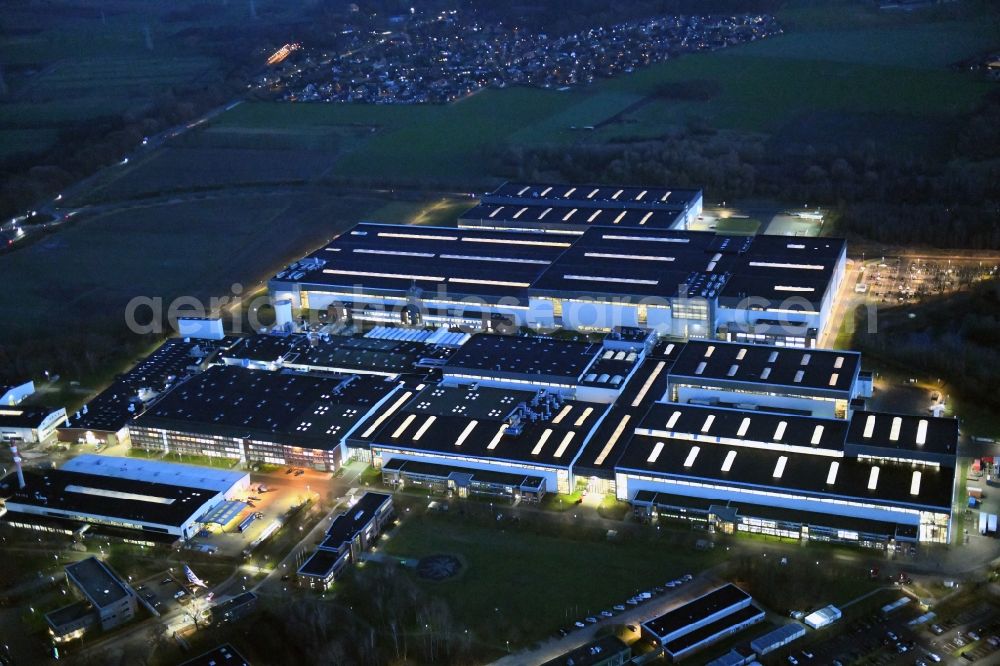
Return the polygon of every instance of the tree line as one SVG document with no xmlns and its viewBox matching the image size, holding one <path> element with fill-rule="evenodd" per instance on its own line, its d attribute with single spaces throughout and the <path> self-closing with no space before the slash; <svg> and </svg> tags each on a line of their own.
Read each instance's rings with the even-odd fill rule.
<svg viewBox="0 0 1000 666">
<path fill-rule="evenodd" d="M 715 131 L 696 120 L 654 138 L 621 139 L 609 143 L 507 148 L 495 155 L 495 171 L 513 179 L 541 181 L 610 182 L 646 186 L 703 187 L 714 200 L 764 198 L 836 209 L 842 232 L 885 242 L 980 249 L 1000 249 L 1000 94 L 991 94 L 971 117 L 961 119 L 952 128 L 952 154 L 943 160 L 917 152 L 906 154 L 885 149 L 874 141 L 839 145 L 781 144 L 776 139 L 754 134 Z M 705 86 L 684 86 L 685 94 Z"/>
</svg>

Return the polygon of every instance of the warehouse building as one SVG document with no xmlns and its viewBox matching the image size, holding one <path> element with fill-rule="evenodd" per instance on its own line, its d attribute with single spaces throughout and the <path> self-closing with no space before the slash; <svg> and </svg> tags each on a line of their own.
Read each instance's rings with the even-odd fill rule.
<svg viewBox="0 0 1000 666">
<path fill-rule="evenodd" d="M 0 384 L 0 407 L 15 407 L 28 397 L 34 394 L 35 388 L 33 381 L 26 381 L 9 384 Z"/>
<path fill-rule="evenodd" d="M 221 341 L 184 338 L 170 338 L 148 356 L 90 401 L 78 412 L 70 416 L 58 430 L 60 441 L 105 446 L 129 443 L 129 425 L 133 417 L 142 412 L 145 406 L 183 379 L 201 372 L 215 359 L 218 352 L 235 342 L 237 338 L 225 338 Z"/>
<path fill-rule="evenodd" d="M 669 373 L 671 400 L 684 403 L 776 410 L 826 417 L 847 418 L 851 401 L 858 397 L 868 397 L 859 381 L 860 369 L 860 353 L 837 350 L 821 350 L 781 349 L 769 346 L 729 343 L 692 339 L 678 355 Z"/>
<path fill-rule="evenodd" d="M 598 226 L 625 229 L 636 227 L 665 230 L 686 228 L 686 219 L 684 211 L 676 208 L 626 208 L 611 206 L 605 204 L 594 207 L 584 207 L 575 202 L 549 202 L 545 203 L 483 203 L 462 214 L 458 221 L 459 228 L 474 228 L 498 231 L 529 231 L 580 235 L 589 227 Z"/>
<path fill-rule="evenodd" d="M 341 235 L 326 247 L 280 272 L 269 283 L 273 300 L 290 300 L 299 308 L 333 312 L 367 322 L 458 326 L 512 333 L 519 326 L 605 331 L 621 326 L 655 329 L 658 333 L 685 338 L 726 336 L 730 327 L 764 321 L 790 324 L 788 339 L 772 339 L 778 345 L 810 347 L 823 332 L 845 269 L 846 245 L 843 240 L 824 238 L 732 237 L 703 232 L 593 227 L 578 235 L 545 235 L 504 231 L 384 225 L 364 223 Z M 817 338 L 798 340 L 801 327 L 815 329 Z M 384 268 L 373 271 L 373 258 Z"/>
<path fill-rule="evenodd" d="M 290 372 L 270 372 L 223 365 L 215 366 L 177 386 L 135 420 L 131 427 L 132 446 L 142 449 L 237 460 L 244 463 L 294 465 L 329 471 L 337 471 L 345 457 L 344 442 L 358 424 L 398 390 L 399 384 L 390 378 L 376 375 L 319 375 Z"/>
<path fill-rule="evenodd" d="M 20 443 L 31 444 L 44 442 L 57 433 L 57 429 L 68 419 L 64 408 L 52 409 L 41 407 L 0 407 L 0 443 Z"/>
<path fill-rule="evenodd" d="M 954 457 L 948 465 L 916 459 L 884 458 L 848 455 L 845 449 L 847 433 L 855 421 L 670 403 L 656 403 L 636 425 L 616 467 L 616 491 L 619 499 L 659 506 L 667 511 L 716 521 L 718 529 L 766 533 L 793 538 L 835 540 L 879 547 L 895 541 L 948 542 L 950 534 L 952 500 L 956 479 Z M 932 429 L 950 438 L 958 435 L 944 425 Z M 947 449 L 953 441 L 935 446 Z"/>
<path fill-rule="evenodd" d="M 570 469 L 608 405 L 565 399 L 559 393 L 542 390 L 524 391 L 471 384 L 463 385 L 426 385 L 422 390 L 408 389 L 381 414 L 359 428 L 349 445 L 359 448 L 370 448 L 373 465 L 380 469 L 394 459 L 449 466 L 456 469 L 509 474 L 513 480 L 539 476 L 543 481 L 534 492 L 526 493 L 524 487 L 512 485 L 511 498 L 537 499 L 548 492 L 568 493 L 573 488 Z M 398 476 L 404 482 L 408 481 L 407 469 L 399 469 Z"/>
<path fill-rule="evenodd" d="M 727 584 L 660 616 L 640 624 L 643 637 L 661 648 L 670 661 L 677 661 L 721 639 L 736 633 L 763 620 L 765 613 L 754 605 L 751 597 L 735 585 Z"/>
<path fill-rule="evenodd" d="M 561 340 L 543 336 L 509 336 L 481 334 L 473 336 L 438 366 L 446 383 L 475 383 L 486 386 L 509 387 L 519 389 L 544 389 L 586 401 L 608 403 L 613 402 L 641 359 L 642 351 L 608 348 L 604 344 Z"/>
<path fill-rule="evenodd" d="M 628 187 L 589 185 L 565 185 L 541 183 L 508 182 L 482 197 L 481 202 L 485 205 L 521 206 L 542 205 L 575 208 L 590 211 L 602 209 L 624 211 L 655 211 L 663 213 L 673 213 L 677 219 L 672 225 L 677 228 L 685 228 L 701 214 L 703 209 L 703 192 L 699 189 L 683 189 Z M 601 220 L 601 224 L 615 224 L 613 219 L 609 221 Z M 596 224 L 596 219 L 585 223 Z"/>
<path fill-rule="evenodd" d="M 631 660 L 631 648 L 615 635 L 598 638 L 544 663 L 542 666 L 622 666 Z"/>
<path fill-rule="evenodd" d="M 17 473 L 7 476 L 0 483 L 0 493 L 7 508 L 3 520 L 13 526 L 45 531 L 56 530 L 58 525 L 74 530 L 87 525 L 99 530 L 109 529 L 136 542 L 170 542 L 193 537 L 201 527 L 200 519 L 220 503 L 245 491 L 249 484 L 249 474 L 146 460 L 82 455 L 65 468 L 23 472 L 24 484 L 20 483 Z"/>
<path fill-rule="evenodd" d="M 67 580 L 83 598 L 79 601 L 47 614 L 46 618 L 51 636 L 57 644 L 80 637 L 97 626 L 104 632 L 128 622 L 134 617 L 138 607 L 138 603 L 134 590 L 107 565 L 93 556 L 64 567 Z"/>
<path fill-rule="evenodd" d="M 312 371 L 351 374 L 373 374 L 393 377 L 403 374 L 423 371 L 440 363 L 449 356 L 458 344 L 449 336 L 448 344 L 438 344 L 431 335 L 417 335 L 423 331 L 410 331 L 412 339 L 391 339 L 376 337 L 337 336 L 306 334 L 255 335 L 241 338 L 231 347 L 220 354 L 220 358 L 225 364 L 257 369 L 272 370 L 287 369 L 308 372 Z M 462 336 L 457 339 L 463 341 L 468 336 Z"/>
</svg>

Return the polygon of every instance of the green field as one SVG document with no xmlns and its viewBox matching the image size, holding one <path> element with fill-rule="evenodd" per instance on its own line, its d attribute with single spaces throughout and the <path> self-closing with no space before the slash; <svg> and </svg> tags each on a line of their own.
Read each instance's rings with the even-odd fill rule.
<svg viewBox="0 0 1000 666">
<path fill-rule="evenodd" d="M 453 516 L 429 514 L 407 519 L 386 544 L 388 553 L 409 559 L 439 553 L 455 554 L 464 560 L 467 569 L 453 581 L 421 583 L 431 595 L 444 597 L 456 617 L 476 628 L 482 639 L 500 647 L 508 637 L 512 645 L 539 639 L 568 624 L 621 602 L 640 590 L 687 573 L 695 573 L 718 562 L 725 553 L 701 553 L 692 548 L 650 538 L 610 542 L 577 526 L 563 534 L 554 529 L 532 531 L 525 527 L 494 527 Z"/>
</svg>

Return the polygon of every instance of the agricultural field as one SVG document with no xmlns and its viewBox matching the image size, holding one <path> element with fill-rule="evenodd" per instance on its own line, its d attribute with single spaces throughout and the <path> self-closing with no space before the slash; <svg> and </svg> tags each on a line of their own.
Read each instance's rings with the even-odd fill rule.
<svg viewBox="0 0 1000 666">
<path fill-rule="evenodd" d="M 89 192 L 84 199 L 88 202 L 114 201 L 187 191 L 211 190 L 220 188 L 292 184 L 304 183 L 322 174 L 333 165 L 334 155 L 318 151 L 276 151 L 234 148 L 201 148 L 169 147 L 154 152 L 146 158 L 122 169 L 116 177 Z"/>
<path fill-rule="evenodd" d="M 4 3 L 2 27 L 0 31 L 0 61 L 7 92 L 0 99 L 0 125 L 8 131 L 0 157 L 24 153 L 24 147 L 40 154 L 52 146 L 52 142 L 32 141 L 32 135 L 42 131 L 51 133 L 95 119 L 144 110 L 154 99 L 176 87 L 222 84 L 229 64 L 224 64 L 215 53 L 222 45 L 199 32 L 223 26 L 245 24 L 246 4 L 237 3 L 205 3 L 198 0 L 181 0 L 169 3 L 143 3 L 142 8 L 127 0 L 110 0 L 97 4 L 75 0 L 59 0 L 57 4 L 12 0 Z M 285 10 L 276 0 L 257 0 L 259 13 L 283 18 Z M 20 130 L 24 137 L 14 136 Z"/>
<path fill-rule="evenodd" d="M 227 295 L 232 284 L 240 281 L 249 292 L 272 272 L 324 242 L 384 202 L 361 198 L 311 194 L 286 194 L 271 197 L 249 194 L 124 208 L 85 219 L 5 256 L 0 265 L 0 282 L 8 286 L 0 297 L 0 306 L 18 312 L 18 317 L 4 325 L 3 343 L 9 337 L 49 330 L 56 316 L 68 321 L 122 322 L 125 305 L 135 296 L 163 297 L 165 301 L 184 294 L 205 299 L 212 295 Z"/>
</svg>

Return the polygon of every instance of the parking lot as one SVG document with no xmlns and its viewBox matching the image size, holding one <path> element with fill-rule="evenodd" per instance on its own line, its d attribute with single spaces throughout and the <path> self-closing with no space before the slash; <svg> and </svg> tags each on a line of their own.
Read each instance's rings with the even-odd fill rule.
<svg viewBox="0 0 1000 666">
<path fill-rule="evenodd" d="M 271 474 L 251 474 L 250 490 L 245 495 L 236 499 L 243 504 L 224 525 L 212 524 L 203 529 L 188 545 L 189 549 L 230 557 L 241 557 L 265 540 L 277 527 L 284 523 L 289 513 L 309 499 L 315 500 L 326 488 L 330 479 L 330 474 L 296 468 L 287 468 L 282 472 Z"/>
<path fill-rule="evenodd" d="M 910 665 L 986 663 L 995 664 L 1000 656 L 1000 609 L 991 603 L 979 602 L 953 615 L 939 617 L 912 601 L 886 615 L 878 608 L 843 625 L 833 625 L 828 629 L 810 633 L 805 643 L 765 656 L 761 661 L 767 665 L 815 663 L 820 664 Z M 832 633 L 829 640 L 816 642 L 815 637 L 825 631 Z M 903 596 L 888 592 L 879 598 L 891 600 Z"/>
</svg>

